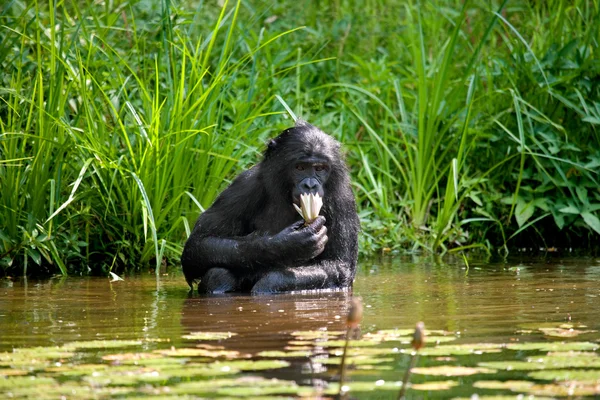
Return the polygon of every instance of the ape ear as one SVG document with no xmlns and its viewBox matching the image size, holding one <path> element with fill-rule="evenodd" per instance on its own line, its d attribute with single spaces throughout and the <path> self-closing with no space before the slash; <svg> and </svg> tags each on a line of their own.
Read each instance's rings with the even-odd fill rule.
<svg viewBox="0 0 600 400">
<path fill-rule="evenodd" d="M 267 146 L 269 150 L 273 150 L 277 147 L 277 143 L 276 139 L 272 139 L 268 141 Z"/>
</svg>

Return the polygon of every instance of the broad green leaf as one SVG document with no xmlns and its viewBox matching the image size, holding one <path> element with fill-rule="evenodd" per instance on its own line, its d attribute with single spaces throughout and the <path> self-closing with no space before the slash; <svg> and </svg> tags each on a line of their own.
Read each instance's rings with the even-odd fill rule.
<svg viewBox="0 0 600 400">
<path fill-rule="evenodd" d="M 576 188 L 576 192 L 578 197 L 581 202 L 585 205 L 589 204 L 588 197 L 588 193 L 587 188 L 586 188 L 582 186 L 577 186 Z"/>
<path fill-rule="evenodd" d="M 593 214 L 589 212 L 582 212 L 581 215 L 584 220 L 588 226 L 589 226 L 595 231 L 599 234 L 600 234 L 600 219 Z"/>
<path fill-rule="evenodd" d="M 535 206 L 532 202 L 526 203 L 522 200 L 518 198 L 517 203 L 515 210 L 515 217 L 517 221 L 519 227 L 522 227 L 527 221 L 533 215 L 535 210 Z"/>
<path fill-rule="evenodd" d="M 568 214 L 580 214 L 580 210 L 574 206 L 573 205 L 569 205 L 569 206 L 559 209 L 560 212 Z"/>
</svg>

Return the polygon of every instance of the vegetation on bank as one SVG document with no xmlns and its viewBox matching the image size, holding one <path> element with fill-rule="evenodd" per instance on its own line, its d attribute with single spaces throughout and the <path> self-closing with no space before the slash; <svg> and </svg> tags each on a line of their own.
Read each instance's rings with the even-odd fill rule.
<svg viewBox="0 0 600 400">
<path fill-rule="evenodd" d="M 444 252 L 478 248 L 493 252 L 519 246 L 594 248 L 600 236 L 600 59 L 599 54 L 600 4 L 599 0 L 505 1 L 476 0 L 319 2 L 224 1 L 222 7 L 211 2 L 128 0 L 88 2 L 8 2 L 0 11 L 0 241 L 0 268 L 21 272 L 101 272 L 176 263 L 193 221 L 235 174 L 257 161 L 266 139 L 292 123 L 275 97 L 279 94 L 294 112 L 336 136 L 346 147 L 362 221 L 361 249 L 365 253 L 387 250 Z"/>
</svg>

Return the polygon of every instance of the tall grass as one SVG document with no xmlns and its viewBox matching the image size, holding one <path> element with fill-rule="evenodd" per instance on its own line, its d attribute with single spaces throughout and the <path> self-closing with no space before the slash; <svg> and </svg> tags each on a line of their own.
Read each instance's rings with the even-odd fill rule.
<svg viewBox="0 0 600 400">
<path fill-rule="evenodd" d="M 360 246 L 364 253 L 383 250 L 457 251 L 475 247 L 508 249 L 516 245 L 555 246 L 594 245 L 600 231 L 599 159 L 600 87 L 597 81 L 600 3 L 596 0 L 532 2 L 438 0 L 407 3 L 399 0 L 320 3 L 318 7 L 307 7 L 302 3 L 226 2 L 221 6 L 206 2 L 118 0 L 111 2 L 9 2 L 0 11 L 0 137 L 0 266 L 8 271 L 70 273 L 151 266 L 157 274 L 166 262 L 177 264 L 182 245 L 198 215 L 237 172 L 256 161 L 265 139 L 290 123 L 276 94 L 297 114 L 321 126 L 345 142 L 364 228 Z"/>
<path fill-rule="evenodd" d="M 0 252 L 5 266 L 36 264 L 57 265 L 63 274 L 67 272 L 69 263 L 81 263 L 110 269 L 117 265 L 143 265 L 154 259 L 157 274 L 165 251 L 177 254 L 197 215 L 209 205 L 243 158 L 254 153 L 264 138 L 253 122 L 273 113 L 272 73 L 262 74 L 256 59 L 271 55 L 267 48 L 292 31 L 254 36 L 237 25 L 241 3 L 225 4 L 214 15 L 214 28 L 203 35 L 194 34 L 190 19 L 178 22 L 172 5 L 164 1 L 154 27 L 137 25 L 138 12 L 125 3 L 115 5 L 116 10 L 106 10 L 94 4 L 87 9 L 77 7 L 12 4 L 10 20 L 16 27 L 4 26 L 3 40 L 20 45 L 3 59 L 15 70 L 3 93 L 4 106 L 1 123 L 2 187 L 0 223 L 2 227 Z M 290 59 L 284 57 L 269 64 L 275 70 Z M 199 8 L 197 14 L 213 12 Z"/>
</svg>

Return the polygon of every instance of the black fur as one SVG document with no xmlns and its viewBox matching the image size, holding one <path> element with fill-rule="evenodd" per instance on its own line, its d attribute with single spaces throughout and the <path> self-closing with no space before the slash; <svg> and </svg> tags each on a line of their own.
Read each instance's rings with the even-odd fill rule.
<svg viewBox="0 0 600 400">
<path fill-rule="evenodd" d="M 358 249 L 357 242 L 359 223 L 348 172 L 339 150 L 339 143 L 317 128 L 300 120 L 295 127 L 286 130 L 268 143 L 262 162 L 242 173 L 220 194 L 212 206 L 199 217 L 184 249 L 182 260 L 183 272 L 190 287 L 199 280 L 199 291 L 210 293 L 233 292 L 271 292 L 350 287 L 354 279 Z M 296 163 L 303 160 L 317 160 L 327 166 L 328 176 L 322 179 L 316 175 L 310 177 L 319 180 L 319 190 L 324 192 L 322 216 L 305 228 L 292 204 L 300 183 L 293 176 L 303 172 L 294 171 Z"/>
</svg>

